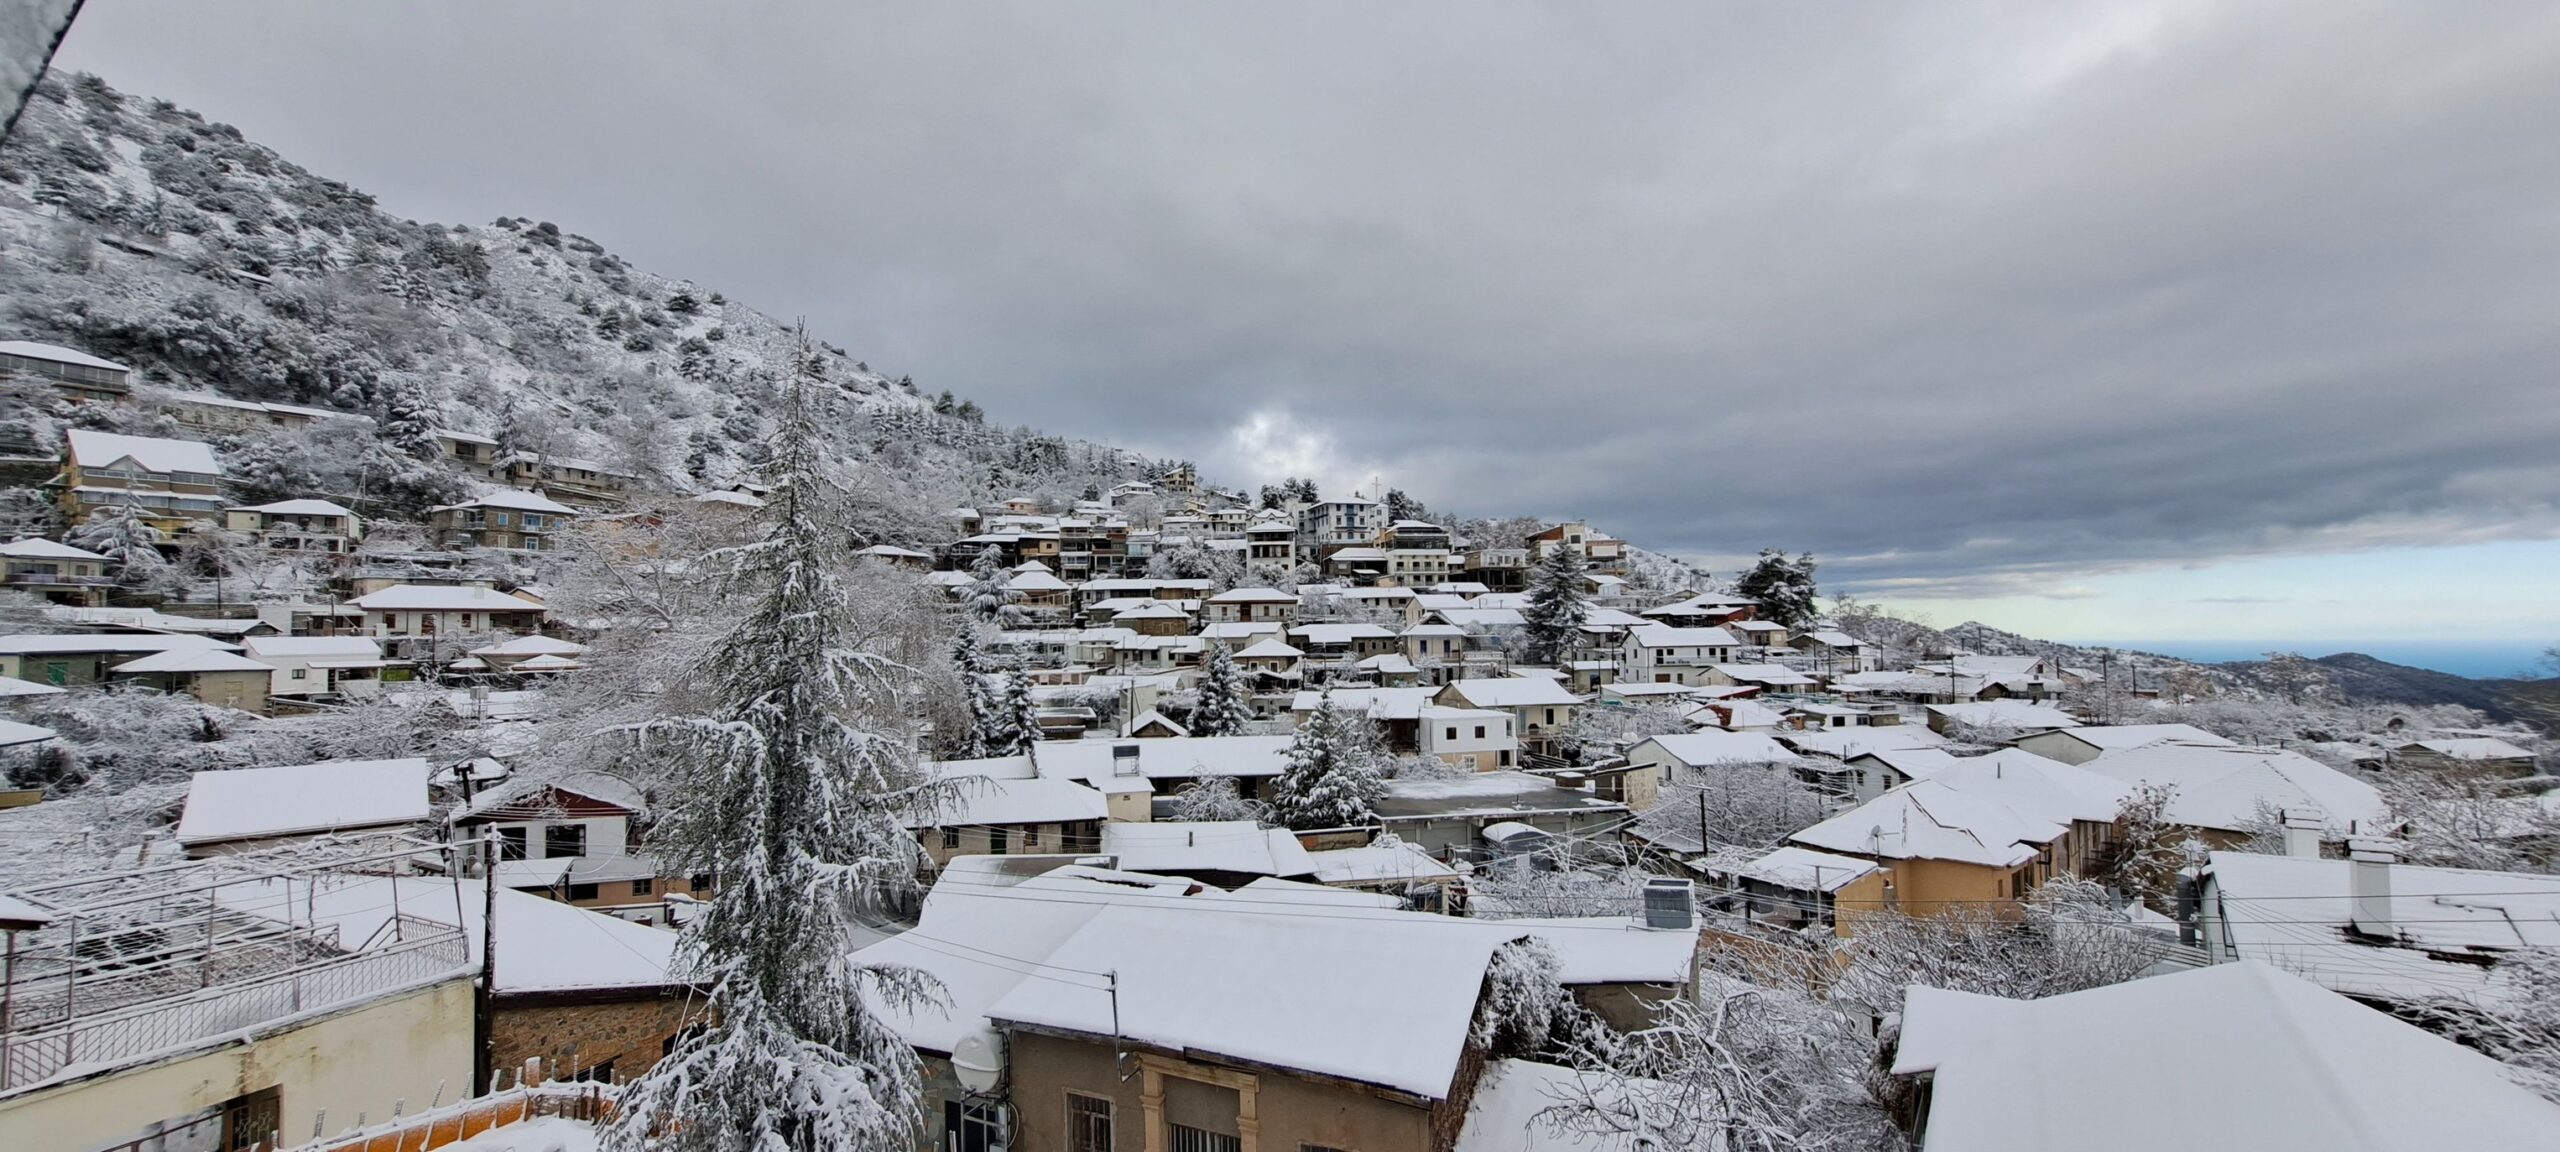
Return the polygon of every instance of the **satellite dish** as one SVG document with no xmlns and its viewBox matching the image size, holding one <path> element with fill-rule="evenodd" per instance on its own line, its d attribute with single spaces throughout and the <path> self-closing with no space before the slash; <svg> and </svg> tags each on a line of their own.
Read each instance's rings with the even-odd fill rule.
<svg viewBox="0 0 2560 1152">
<path fill-rule="evenodd" d="M 991 1031 L 982 1029 L 962 1037 L 954 1046 L 951 1061 L 955 1076 L 965 1088 L 976 1094 L 991 1094 L 999 1085 L 1003 1070 L 1003 1055 L 1000 1037 Z"/>
</svg>

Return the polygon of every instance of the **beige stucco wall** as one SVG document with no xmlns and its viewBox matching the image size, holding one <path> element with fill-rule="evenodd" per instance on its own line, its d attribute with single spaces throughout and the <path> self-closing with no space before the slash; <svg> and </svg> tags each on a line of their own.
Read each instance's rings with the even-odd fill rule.
<svg viewBox="0 0 2560 1152">
<path fill-rule="evenodd" d="M 1015 1119 L 1015 1147 L 1053 1152 L 1067 1147 L 1065 1135 L 1066 1099 L 1069 1090 L 1113 1100 L 1114 1152 L 1146 1152 L 1142 1078 L 1133 1074 L 1125 1083 L 1115 1074 L 1113 1053 L 1109 1047 L 1016 1032 L 1010 1038 L 1011 1098 Z M 1370 1094 L 1352 1086 L 1311 1082 L 1275 1073 L 1257 1075 L 1258 1149 L 1262 1152 L 1296 1152 L 1304 1145 L 1369 1152 L 1431 1152 L 1430 1109 Z M 1196 1109 L 1213 1097 L 1232 1100 L 1233 1095 L 1168 1088 L 1167 1108 Z M 1216 1130 L 1236 1131 L 1232 1121 Z M 1128 1069 L 1134 1073 L 1138 1063 L 1132 1055 Z"/>
<path fill-rule="evenodd" d="M 382 1000 L 206 1052 L 0 1101 L 0 1149 L 79 1149 L 129 1137 L 155 1121 L 186 1116 L 252 1092 L 281 1086 L 282 1137 L 287 1147 L 310 1142 L 315 1116 L 325 1107 L 328 1132 L 355 1124 L 360 1113 L 380 1121 L 402 1102 L 410 1114 L 425 1109 L 440 1091 L 448 1104 L 469 1094 L 472 1079 L 473 989 L 469 979 L 455 979 L 398 998 Z"/>
</svg>

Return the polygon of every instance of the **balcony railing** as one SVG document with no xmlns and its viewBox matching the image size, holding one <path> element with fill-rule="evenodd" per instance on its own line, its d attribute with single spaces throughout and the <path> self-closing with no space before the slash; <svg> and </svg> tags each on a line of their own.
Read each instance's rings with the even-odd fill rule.
<svg viewBox="0 0 2560 1152">
<path fill-rule="evenodd" d="M 49 586 L 104 587 L 112 586 L 114 582 L 112 577 L 101 575 L 79 575 L 55 573 L 35 573 L 21 572 L 9 574 L 6 579 L 7 584 L 18 586 Z"/>
</svg>

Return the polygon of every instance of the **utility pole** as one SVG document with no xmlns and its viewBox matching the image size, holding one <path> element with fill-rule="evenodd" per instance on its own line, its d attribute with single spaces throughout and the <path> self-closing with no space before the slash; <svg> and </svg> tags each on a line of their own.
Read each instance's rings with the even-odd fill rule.
<svg viewBox="0 0 2560 1152">
<path fill-rule="evenodd" d="M 478 994 L 475 1000 L 474 1023 L 476 1057 L 474 1075 L 475 1095 L 486 1094 L 492 1087 L 494 1048 L 495 907 L 497 886 L 495 876 L 500 841 L 494 825 L 485 826 L 483 843 L 484 897 L 482 955 Z"/>
</svg>

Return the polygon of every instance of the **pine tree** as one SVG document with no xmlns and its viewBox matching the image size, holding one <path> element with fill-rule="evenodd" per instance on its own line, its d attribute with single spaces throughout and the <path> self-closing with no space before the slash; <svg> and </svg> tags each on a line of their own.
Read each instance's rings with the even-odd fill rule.
<svg viewBox="0 0 2560 1152">
<path fill-rule="evenodd" d="M 1383 499 L 1385 514 L 1390 522 L 1402 520 L 1423 520 L 1427 510 L 1416 500 L 1400 489 L 1390 488 Z"/>
<path fill-rule="evenodd" d="M 1005 674 L 1003 698 L 998 713 L 1002 721 L 1002 735 L 1009 738 L 1000 746 L 990 739 L 989 755 L 1018 755 L 1030 753 L 1041 736 L 1028 677 L 1018 668 Z"/>
<path fill-rule="evenodd" d="M 822 474 L 821 437 L 804 371 L 792 379 L 773 451 L 774 488 L 755 542 L 709 554 L 743 613 L 690 669 L 705 709 L 625 728 L 669 766 L 656 847 L 674 868 L 718 876 L 719 892 L 679 939 L 676 976 L 707 991 L 710 1027 L 685 1039 L 621 1093 L 609 1140 L 615 1149 L 904 1151 L 912 1146 L 924 1091 L 919 1062 L 906 1042 L 876 1014 L 873 1004 L 916 1005 L 930 996 L 930 980 L 910 969 L 851 963 L 853 915 L 911 891 L 921 851 L 906 823 L 933 817 L 946 792 L 926 782 L 897 726 L 914 680 L 908 668 L 852 647 L 866 612 L 840 584 L 842 491 Z"/>
<path fill-rule="evenodd" d="M 990 755 L 987 742 L 990 721 L 996 713 L 996 703 L 987 688 L 984 663 L 975 626 L 964 623 L 954 640 L 951 650 L 951 657 L 965 696 L 970 723 L 951 745 L 951 756 L 960 759 L 975 759 Z"/>
<path fill-rule="evenodd" d="M 1532 576 L 1529 601 L 1522 614 L 1529 663 L 1551 666 L 1562 660 L 1574 641 L 1588 612 L 1583 585 L 1585 562 L 1580 550 L 1558 542 L 1551 544 Z"/>
<path fill-rule="evenodd" d="M 65 544 L 105 556 L 113 567 L 114 578 L 118 587 L 141 590 L 155 587 L 167 581 L 170 566 L 158 549 L 167 535 L 144 520 L 139 507 L 127 504 L 91 513 L 89 519 L 66 535 Z"/>
<path fill-rule="evenodd" d="M 1338 709 L 1328 700 L 1302 722 L 1284 756 L 1286 764 L 1273 783 L 1271 802 L 1273 818 L 1291 829 L 1343 827 L 1375 820 L 1374 804 L 1383 792 L 1369 744 L 1353 725 L 1366 722 Z"/>
<path fill-rule="evenodd" d="M 1225 736 L 1242 735 L 1253 713 L 1240 668 L 1224 645 L 1212 641 L 1203 662 L 1202 673 L 1190 731 L 1195 736 Z"/>
<path fill-rule="evenodd" d="M 1763 549 L 1756 564 L 1737 581 L 1736 588 L 1739 593 L 1759 602 L 1758 617 L 1793 630 L 1801 630 L 1810 626 L 1818 616 L 1814 558 L 1808 552 L 1790 560 L 1782 550 Z"/>
<path fill-rule="evenodd" d="M 1004 569 L 999 548 L 991 543 L 973 561 L 970 571 L 972 580 L 964 589 L 964 603 L 978 620 L 1004 628 L 1013 628 L 1021 622 L 1025 612 L 1015 603 L 1021 599 L 1021 593 L 1007 585 L 1011 575 Z"/>
</svg>

